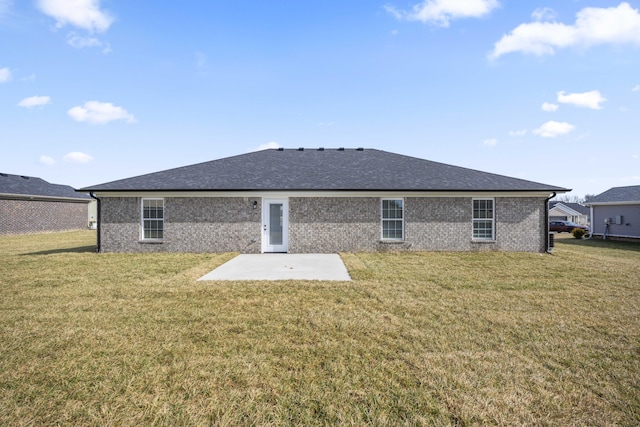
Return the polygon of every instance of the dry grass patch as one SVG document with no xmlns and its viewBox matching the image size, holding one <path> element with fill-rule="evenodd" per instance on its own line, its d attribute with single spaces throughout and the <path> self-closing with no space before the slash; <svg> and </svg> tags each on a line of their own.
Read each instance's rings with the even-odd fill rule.
<svg viewBox="0 0 640 427">
<path fill-rule="evenodd" d="M 486 253 L 342 254 L 354 282 L 195 282 L 198 278 L 227 260 L 234 254 L 94 254 L 93 232 L 0 237 L 0 425 L 103 424 L 129 425 L 346 424 L 431 425 L 516 424 L 632 425 L 640 423 L 640 252 L 637 245 L 574 240 L 558 242 L 554 255 Z"/>
</svg>

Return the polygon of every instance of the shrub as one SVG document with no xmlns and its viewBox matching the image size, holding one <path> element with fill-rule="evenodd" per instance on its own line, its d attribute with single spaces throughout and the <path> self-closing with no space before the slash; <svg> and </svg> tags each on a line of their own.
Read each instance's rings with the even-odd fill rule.
<svg viewBox="0 0 640 427">
<path fill-rule="evenodd" d="M 587 232 L 583 229 L 578 228 L 574 228 L 572 231 L 573 236 L 577 239 L 582 239 L 586 233 Z"/>
</svg>

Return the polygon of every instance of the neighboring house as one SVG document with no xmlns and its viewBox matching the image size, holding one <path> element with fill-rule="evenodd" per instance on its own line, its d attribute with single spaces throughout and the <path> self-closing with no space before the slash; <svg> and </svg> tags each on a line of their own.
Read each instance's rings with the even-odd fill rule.
<svg viewBox="0 0 640 427">
<path fill-rule="evenodd" d="M 321 149 L 275 149 L 260 151 L 87 187 L 77 191 L 89 192 L 99 198 L 98 217 L 98 245 L 101 252 L 226 252 L 259 253 L 263 252 L 332 253 L 343 251 L 373 251 L 396 250 L 423 251 L 469 251 L 492 250 L 542 252 L 548 248 L 547 201 L 557 193 L 571 191 L 563 188 L 444 164 L 373 149 Z"/>
<path fill-rule="evenodd" d="M 594 236 L 604 238 L 640 239 L 640 185 L 635 186 L 614 187 L 592 198 L 587 204 L 591 210 L 592 225 L 591 229 Z"/>
<path fill-rule="evenodd" d="M 570 221 L 580 225 L 586 226 L 588 227 L 590 223 L 590 209 L 587 207 L 577 203 L 561 202 L 550 202 L 549 220 L 554 221 Z"/>
<path fill-rule="evenodd" d="M 76 192 L 71 186 L 52 184 L 40 178 L 0 173 L 0 235 L 64 231 L 82 229 L 87 229 L 89 223 L 88 218 L 89 214 L 88 206 L 92 200 L 89 195 Z"/>
</svg>

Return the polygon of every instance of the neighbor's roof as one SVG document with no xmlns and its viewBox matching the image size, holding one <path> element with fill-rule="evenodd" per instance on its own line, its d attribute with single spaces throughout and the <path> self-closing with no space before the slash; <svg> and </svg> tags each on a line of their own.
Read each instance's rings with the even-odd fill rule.
<svg viewBox="0 0 640 427">
<path fill-rule="evenodd" d="M 596 196 L 589 200 L 588 204 L 609 203 L 618 203 L 640 202 L 640 184 L 635 186 L 614 187 Z"/>
<path fill-rule="evenodd" d="M 551 204 L 551 209 L 556 208 L 560 208 L 565 207 L 570 209 L 576 212 L 577 213 L 584 215 L 589 215 L 589 208 L 578 203 L 566 202 L 556 202 Z"/>
<path fill-rule="evenodd" d="M 49 199 L 53 198 L 64 199 L 86 199 L 90 201 L 90 196 L 76 192 L 71 186 L 64 185 L 52 184 L 40 178 L 34 177 L 0 173 L 0 197 L 31 198 L 44 198 Z"/>
<path fill-rule="evenodd" d="M 374 149 L 269 149 L 245 154 L 87 187 L 78 191 L 250 191 L 416 191 L 526 191 L 565 192 L 570 190 L 558 187 L 449 165 Z"/>
</svg>

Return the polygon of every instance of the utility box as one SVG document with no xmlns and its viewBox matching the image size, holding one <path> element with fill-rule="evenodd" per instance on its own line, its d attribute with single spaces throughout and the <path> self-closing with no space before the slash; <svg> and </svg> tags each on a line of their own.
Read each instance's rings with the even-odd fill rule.
<svg viewBox="0 0 640 427">
<path fill-rule="evenodd" d="M 623 223 L 623 216 L 621 215 L 617 215 L 619 216 L 616 216 L 615 220 L 615 224 L 618 225 L 622 225 Z"/>
</svg>

